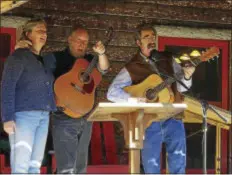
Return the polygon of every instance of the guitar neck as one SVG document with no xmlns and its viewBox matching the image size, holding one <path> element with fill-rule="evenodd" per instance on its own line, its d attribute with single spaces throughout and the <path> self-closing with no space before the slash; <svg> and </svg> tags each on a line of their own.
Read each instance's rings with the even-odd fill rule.
<svg viewBox="0 0 232 175">
<path fill-rule="evenodd" d="M 88 76 L 90 74 L 98 62 L 98 57 L 94 55 L 94 58 L 93 59 L 86 70 L 85 72 Z"/>
<path fill-rule="evenodd" d="M 180 64 L 184 67 L 189 66 L 190 65 L 196 67 L 202 62 L 201 59 L 197 58 L 189 60 L 186 61 L 184 61 Z"/>
<path fill-rule="evenodd" d="M 190 63 L 194 64 L 195 68 L 196 67 L 202 62 L 201 59 L 197 58 L 190 61 L 192 62 Z"/>
<path fill-rule="evenodd" d="M 94 55 L 94 57 L 87 69 L 86 68 L 85 74 L 88 75 L 89 75 L 97 64 L 98 62 L 98 56 Z M 108 34 L 108 38 L 104 43 L 105 48 L 107 48 L 107 47 L 109 43 L 112 38 L 113 34 L 113 29 L 111 26 L 107 32 Z"/>
<path fill-rule="evenodd" d="M 169 85 L 170 85 L 175 82 L 175 79 L 169 78 L 167 78 L 167 79 L 162 82 L 162 83 L 157 86 L 153 88 L 153 92 L 156 93 L 158 93 L 162 90 Z"/>
</svg>

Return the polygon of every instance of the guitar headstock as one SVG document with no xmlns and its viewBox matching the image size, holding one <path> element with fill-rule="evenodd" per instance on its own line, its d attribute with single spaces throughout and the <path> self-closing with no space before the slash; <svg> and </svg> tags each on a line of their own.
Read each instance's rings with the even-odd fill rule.
<svg viewBox="0 0 232 175">
<path fill-rule="evenodd" d="M 209 47 L 211 48 L 207 49 L 201 53 L 199 51 L 195 50 L 190 53 L 185 53 L 178 58 L 175 58 L 175 61 L 183 66 L 197 66 L 199 63 L 211 60 L 212 59 L 220 54 L 220 52 L 219 48 L 215 47 Z"/>
<path fill-rule="evenodd" d="M 104 41 L 105 48 L 111 40 L 112 40 L 114 32 L 113 27 L 109 27 L 109 28 L 106 32 L 106 38 L 107 38 L 105 42 Z"/>
<path fill-rule="evenodd" d="M 215 57 L 216 55 L 217 57 L 220 53 L 220 52 L 219 48 L 215 47 L 212 47 L 203 52 L 202 53 L 199 59 L 203 62 L 207 61 Z"/>
</svg>

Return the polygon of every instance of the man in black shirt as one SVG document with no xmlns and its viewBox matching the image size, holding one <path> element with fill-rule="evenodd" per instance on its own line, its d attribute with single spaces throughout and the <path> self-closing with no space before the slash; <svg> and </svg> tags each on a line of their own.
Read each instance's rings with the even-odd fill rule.
<svg viewBox="0 0 232 175">
<path fill-rule="evenodd" d="M 82 173 L 86 173 L 86 169 L 88 161 L 88 149 L 90 141 L 92 128 L 92 123 L 87 121 L 85 116 L 78 118 L 72 118 L 67 115 L 60 110 L 51 114 L 52 124 L 52 129 L 53 141 L 55 153 L 57 164 L 57 173 L 66 173 L 71 174 Z M 56 79 L 62 75 L 68 72 L 72 67 L 77 59 L 81 58 L 85 59 L 90 62 L 93 58 L 93 55 L 85 53 L 89 42 L 89 35 L 86 29 L 79 27 L 75 27 L 72 31 L 68 37 L 68 46 L 65 50 L 57 52 L 44 56 L 44 61 L 45 65 L 49 67 L 53 72 Z M 101 73 L 105 73 L 109 67 L 109 62 L 107 57 L 105 53 L 105 48 L 102 42 L 99 40 L 93 48 L 94 51 L 98 56 L 99 61 L 97 67 Z M 17 44 L 17 47 L 25 47 L 26 42 L 20 41 L 22 42 Z M 81 98 L 76 100 L 82 100 Z"/>
</svg>

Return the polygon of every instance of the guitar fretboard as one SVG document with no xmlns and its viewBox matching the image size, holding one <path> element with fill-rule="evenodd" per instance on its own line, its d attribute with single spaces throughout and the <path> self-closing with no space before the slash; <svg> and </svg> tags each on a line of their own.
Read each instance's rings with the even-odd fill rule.
<svg viewBox="0 0 232 175">
<path fill-rule="evenodd" d="M 153 91 L 153 93 L 158 93 L 162 90 L 169 85 L 170 85 L 175 82 L 175 79 L 169 78 L 168 78 L 165 80 L 157 86 L 152 89 Z"/>
<path fill-rule="evenodd" d="M 190 61 L 193 62 L 195 67 L 199 65 L 202 61 L 199 59 L 197 58 Z"/>
<path fill-rule="evenodd" d="M 97 64 L 98 62 L 98 56 L 96 55 L 95 54 L 93 59 L 87 68 L 83 75 L 84 77 L 88 77 L 89 75 L 93 70 Z M 106 49 L 106 47 L 107 47 L 109 43 L 112 38 L 113 34 L 113 29 L 111 26 L 107 32 L 108 38 L 104 43 Z"/>
</svg>

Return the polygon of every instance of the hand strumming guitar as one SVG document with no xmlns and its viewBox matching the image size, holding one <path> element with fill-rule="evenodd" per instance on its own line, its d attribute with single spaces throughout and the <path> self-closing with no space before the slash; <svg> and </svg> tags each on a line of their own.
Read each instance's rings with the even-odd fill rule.
<svg viewBox="0 0 232 175">
<path fill-rule="evenodd" d="M 184 78 L 188 80 L 190 79 L 195 71 L 196 68 L 194 66 L 190 66 L 188 67 L 184 67 L 182 68 L 184 73 Z"/>
<path fill-rule="evenodd" d="M 182 68 L 184 73 L 184 78 L 187 80 L 191 79 L 192 76 L 195 71 L 196 67 L 191 64 L 182 64 Z M 184 55 L 180 56 L 180 60 L 183 60 L 187 62 L 192 59 L 190 57 L 188 54 L 182 54 Z M 199 55 L 197 56 L 200 56 L 200 53 L 198 53 Z"/>
</svg>

